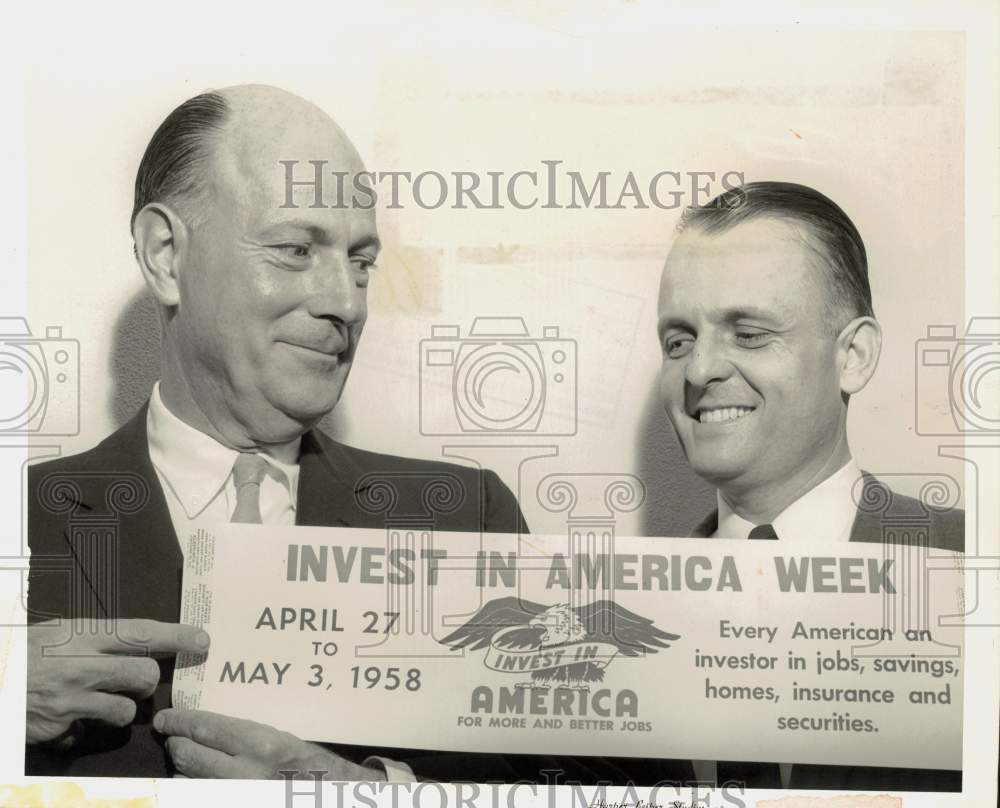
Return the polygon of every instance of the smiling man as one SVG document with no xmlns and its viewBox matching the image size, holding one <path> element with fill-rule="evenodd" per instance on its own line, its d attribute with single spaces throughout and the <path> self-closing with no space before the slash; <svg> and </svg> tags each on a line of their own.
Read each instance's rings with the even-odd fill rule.
<svg viewBox="0 0 1000 808">
<path fill-rule="evenodd" d="M 960 551 L 964 543 L 964 513 L 957 509 L 944 511 L 890 491 L 856 465 L 847 440 L 847 414 L 850 398 L 862 390 L 875 373 L 881 347 L 881 328 L 874 315 L 865 247 L 856 227 L 834 202 L 811 188 L 789 183 L 755 182 L 685 213 L 662 274 L 659 296 L 658 331 L 662 352 L 660 387 L 665 409 L 693 471 L 716 487 L 718 507 L 691 532 L 697 537 L 820 542 L 885 541 L 879 515 L 858 508 L 861 501 L 890 501 L 894 513 L 912 516 L 910 524 L 924 527 L 898 536 L 897 542 Z M 743 782 L 757 788 L 961 790 L 961 772 L 870 767 L 694 761 L 699 780 Z"/>
<path fill-rule="evenodd" d="M 175 109 L 154 133 L 137 172 L 131 230 L 141 273 L 158 306 L 162 333 L 161 376 L 145 406 L 122 428 L 86 453 L 30 468 L 28 529 L 31 551 L 29 609 L 26 773 L 34 775 L 166 776 L 268 778 L 284 769 L 325 771 L 330 779 L 382 779 L 411 777 L 404 756 L 425 776 L 477 776 L 472 760 L 425 753 L 317 746 L 268 726 L 202 711 L 169 709 L 174 655 L 208 649 L 210 637 L 179 622 L 184 545 L 195 523 L 234 522 L 385 528 L 385 516 L 361 508 L 356 498 L 376 475 L 388 475 L 396 486 L 396 511 L 426 525 L 424 487 L 436 479 L 463 493 L 448 514 L 430 514 L 439 530 L 518 532 L 523 523 L 515 498 L 492 472 L 373 453 L 336 443 L 314 427 L 339 402 L 367 316 L 366 295 L 379 247 L 374 210 L 356 205 L 316 205 L 314 188 L 296 188 L 298 206 L 287 206 L 282 160 L 321 160 L 349 175 L 364 171 L 360 156 L 341 129 L 314 104 L 271 86 L 239 86 L 195 96 Z M 505 777 L 502 758 L 482 759 L 491 776 Z M 113 524 L 115 545 L 99 542 Z M 336 715 L 330 714 L 330 734 L 336 738 Z"/>
<path fill-rule="evenodd" d="M 875 372 L 881 348 L 881 328 L 874 316 L 864 242 L 851 221 L 836 204 L 812 188 L 788 183 L 757 182 L 686 212 L 661 276 L 658 328 L 663 360 L 659 384 L 665 408 L 693 471 L 718 488 L 718 508 L 695 529 L 695 535 L 734 538 L 882 541 L 878 519 L 856 508 L 865 486 L 882 485 L 858 468 L 847 441 L 847 415 L 850 398 L 864 388 Z M 965 523 L 961 510 L 940 512 L 894 493 L 894 507 L 926 514 L 929 532 L 911 537 L 935 547 L 962 550 Z"/>
</svg>

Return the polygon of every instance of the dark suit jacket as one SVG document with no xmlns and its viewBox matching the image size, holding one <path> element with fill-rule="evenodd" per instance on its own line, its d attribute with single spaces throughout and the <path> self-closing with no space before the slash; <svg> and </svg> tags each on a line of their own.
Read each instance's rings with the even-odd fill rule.
<svg viewBox="0 0 1000 808">
<path fill-rule="evenodd" d="M 956 508 L 944 511 L 931 510 L 916 499 L 895 493 L 867 472 L 863 472 L 864 481 L 862 501 L 851 529 L 850 541 L 914 544 L 940 549 L 960 552 L 964 551 L 964 511 Z M 790 788 L 806 789 L 883 790 L 912 791 L 962 791 L 962 771 L 853 766 L 837 766 L 806 764 L 795 764 L 792 769 Z M 692 537 L 709 537 L 718 529 L 718 511 L 714 510 L 691 531 Z"/>
<path fill-rule="evenodd" d="M 183 558 L 160 483 L 148 455 L 145 406 L 132 420 L 89 452 L 29 467 L 29 541 L 31 549 L 28 608 L 32 622 L 59 617 L 148 618 L 172 623 L 179 620 Z M 388 523 L 401 528 L 515 533 L 527 529 L 514 496 L 493 472 L 437 462 L 377 454 L 340 444 L 315 430 L 302 436 L 296 524 L 384 529 Z M 358 762 L 373 753 L 408 762 L 419 777 L 447 780 L 545 782 L 544 770 L 561 770 L 561 778 L 585 782 L 637 780 L 649 784 L 668 779 L 686 779 L 687 768 L 653 760 L 569 758 L 529 755 L 491 755 L 337 746 L 335 751 Z M 161 681 L 153 697 L 140 703 L 134 723 L 121 729 L 92 723 L 69 754 L 33 745 L 26 749 L 26 774 L 68 776 L 168 776 L 174 773 L 160 736 L 152 730 L 152 715 L 170 705 L 173 659 L 161 662 Z M 384 497 L 386 482 L 392 487 L 396 497 Z"/>
</svg>

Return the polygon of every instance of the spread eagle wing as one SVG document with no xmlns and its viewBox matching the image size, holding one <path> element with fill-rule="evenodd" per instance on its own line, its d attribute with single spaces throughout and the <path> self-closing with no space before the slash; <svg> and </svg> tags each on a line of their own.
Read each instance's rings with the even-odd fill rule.
<svg viewBox="0 0 1000 808">
<path fill-rule="evenodd" d="M 656 653 L 659 648 L 669 647 L 671 641 L 678 640 L 680 635 L 668 633 L 657 628 L 651 620 L 640 616 L 620 606 L 613 601 L 602 600 L 577 608 L 576 612 L 587 631 L 587 639 L 614 644 L 623 656 L 637 656 L 645 652 Z"/>
<path fill-rule="evenodd" d="M 484 605 L 472 618 L 441 641 L 455 650 L 468 647 L 473 651 L 489 646 L 491 640 L 496 633 L 502 630 L 523 626 L 519 630 L 505 632 L 502 644 L 506 647 L 517 648 L 537 646 L 545 631 L 545 627 L 529 627 L 528 623 L 537 615 L 547 610 L 546 606 L 512 596 L 493 600 Z"/>
</svg>

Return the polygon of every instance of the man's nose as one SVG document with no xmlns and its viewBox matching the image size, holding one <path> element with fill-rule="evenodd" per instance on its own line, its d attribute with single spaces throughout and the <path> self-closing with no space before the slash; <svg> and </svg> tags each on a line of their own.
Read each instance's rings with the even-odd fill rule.
<svg viewBox="0 0 1000 808">
<path fill-rule="evenodd" d="M 363 271 L 356 268 L 345 253 L 338 251 L 324 256 L 308 274 L 306 308 L 313 317 L 332 317 L 348 325 L 363 323 L 367 315 L 366 300 L 367 278 Z"/>
<path fill-rule="evenodd" d="M 701 335 L 696 341 L 689 355 L 685 370 L 685 378 L 688 383 L 697 387 L 705 387 L 714 382 L 721 381 L 728 377 L 732 370 L 731 365 L 724 346 L 708 335 Z"/>
</svg>

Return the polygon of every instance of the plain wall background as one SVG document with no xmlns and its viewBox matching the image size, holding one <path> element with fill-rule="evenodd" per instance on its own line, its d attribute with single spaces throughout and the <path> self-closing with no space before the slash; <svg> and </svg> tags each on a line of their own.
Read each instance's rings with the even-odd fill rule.
<svg viewBox="0 0 1000 808">
<path fill-rule="evenodd" d="M 937 440 L 914 434 L 915 387 L 914 346 L 932 323 L 963 325 L 963 39 L 960 34 L 876 33 L 735 35 L 712 32 L 680 42 L 650 34 L 611 67 L 569 48 L 562 53 L 548 36 L 537 50 L 526 39 L 503 60 L 482 58 L 482 48 L 503 48 L 502 32 L 436 49 L 402 45 L 370 71 L 344 57 L 342 73 L 311 65 L 308 58 L 257 60 L 251 76 L 236 63 L 197 62 L 183 84 L 150 53 L 142 71 L 124 72 L 111 62 L 81 75 L 40 67 L 32 74 L 29 108 L 29 312 L 35 335 L 54 324 L 80 343 L 81 435 L 58 442 L 67 455 L 90 447 L 139 408 L 157 374 L 157 323 L 132 256 L 128 225 L 135 169 L 152 131 L 175 104 L 204 89 L 251 80 L 277 84 L 317 102 L 347 130 L 372 170 L 503 171 L 542 170 L 541 160 L 556 159 L 587 177 L 610 170 L 614 190 L 630 169 L 643 181 L 658 171 L 742 171 L 746 180 L 778 179 L 809 184 L 833 198 L 854 219 L 868 247 L 875 306 L 886 335 L 879 373 L 851 405 L 850 441 L 861 466 L 877 473 L 944 473 L 962 479 L 960 463 L 937 456 Z M 648 491 L 644 507 L 618 518 L 620 534 L 684 534 L 714 502 L 712 492 L 689 473 L 654 392 L 660 360 L 654 325 L 658 277 L 679 210 L 422 210 L 379 210 L 384 249 L 370 292 L 370 318 L 343 400 L 325 426 L 347 443 L 396 454 L 440 458 L 443 446 L 486 441 L 424 437 L 419 430 L 419 344 L 437 323 L 457 324 L 465 334 L 475 316 L 523 316 L 533 336 L 552 324 L 578 345 L 579 431 L 571 438 L 522 442 L 558 446 L 558 454 L 524 464 L 519 488 L 522 506 L 535 532 L 563 532 L 565 517 L 545 510 L 535 495 L 540 479 L 551 474 L 638 475 Z M 450 451 L 482 458 L 517 489 L 517 454 L 466 449 Z M 893 483 L 911 494 L 921 485 L 915 478 Z M 927 385 L 920 401 L 937 394 Z"/>
</svg>

